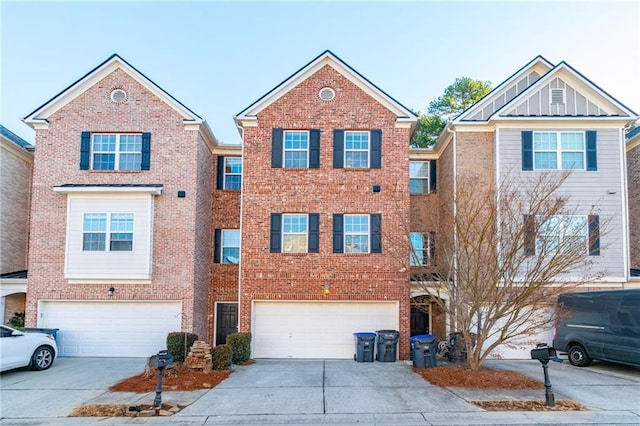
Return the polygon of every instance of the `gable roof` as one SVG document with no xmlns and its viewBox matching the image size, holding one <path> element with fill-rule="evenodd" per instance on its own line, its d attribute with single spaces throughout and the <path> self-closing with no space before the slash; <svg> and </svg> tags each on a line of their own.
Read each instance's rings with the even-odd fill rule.
<svg viewBox="0 0 640 426">
<path fill-rule="evenodd" d="M 2 125 L 0 125 L 0 134 L 7 140 L 11 142 L 21 148 L 28 150 L 30 150 L 35 147 Z"/>
<path fill-rule="evenodd" d="M 528 75 L 534 73 L 534 74 L 543 75 L 553 68 L 553 64 L 542 56 L 538 55 L 528 63 L 514 73 L 497 86 L 480 100 L 465 110 L 452 121 L 457 122 L 470 120 L 475 122 L 472 118 L 489 105 L 496 102 L 499 99 L 504 96 L 505 100 L 504 105 L 514 98 L 506 99 L 511 88 Z"/>
<path fill-rule="evenodd" d="M 96 83 L 112 72 L 117 69 L 121 69 L 155 95 L 166 103 L 184 117 L 185 121 L 197 123 L 203 122 L 204 120 L 147 77 L 117 54 L 113 54 L 103 62 L 76 81 L 59 93 L 23 118 L 24 122 L 32 127 L 38 124 L 47 123 L 48 117 L 70 102 Z"/>
<path fill-rule="evenodd" d="M 324 66 L 329 65 L 339 73 L 392 112 L 398 117 L 398 121 L 413 123 L 417 122 L 417 116 L 409 109 L 393 98 L 339 58 L 329 50 L 326 50 L 290 76 L 235 116 L 234 120 L 238 126 L 244 120 L 255 120 L 257 114 Z"/>
<path fill-rule="evenodd" d="M 551 82 L 555 78 L 560 78 L 574 85 L 585 93 L 587 101 L 595 104 L 603 112 L 597 117 L 631 118 L 635 118 L 637 114 L 609 94 L 564 61 L 562 61 L 552 69 L 509 102 L 493 113 L 489 120 L 499 117 L 502 119 L 506 118 L 505 112 L 518 108 L 517 107 L 527 101 L 529 96 Z M 585 115 L 555 115 L 552 117 L 583 117 Z M 552 116 L 544 116 L 540 118 L 548 119 Z"/>
</svg>

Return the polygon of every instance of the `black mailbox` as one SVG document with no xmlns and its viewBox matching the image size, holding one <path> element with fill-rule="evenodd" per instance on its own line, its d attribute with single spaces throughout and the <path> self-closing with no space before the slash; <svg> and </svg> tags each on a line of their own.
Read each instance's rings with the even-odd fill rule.
<svg viewBox="0 0 640 426">
<path fill-rule="evenodd" d="M 541 343 L 536 345 L 537 347 L 531 350 L 531 359 L 536 359 L 540 361 L 550 361 L 548 360 L 557 361 L 561 361 L 557 356 L 557 352 L 555 348 L 551 347 L 550 348 L 547 344 Z"/>
<path fill-rule="evenodd" d="M 160 350 L 157 355 L 152 355 L 149 359 L 149 366 L 159 368 L 163 368 L 169 365 L 173 364 L 173 356 L 166 350 Z"/>
</svg>

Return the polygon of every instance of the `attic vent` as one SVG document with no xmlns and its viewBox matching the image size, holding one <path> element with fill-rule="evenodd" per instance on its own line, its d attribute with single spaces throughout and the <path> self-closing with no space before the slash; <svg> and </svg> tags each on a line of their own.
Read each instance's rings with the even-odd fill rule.
<svg viewBox="0 0 640 426">
<path fill-rule="evenodd" d="M 333 89 L 327 87 L 320 89 L 319 96 L 321 100 L 327 101 L 331 100 L 335 98 L 335 93 Z"/>
<path fill-rule="evenodd" d="M 554 104 L 564 104 L 565 102 L 564 98 L 565 90 L 563 89 L 551 89 L 551 103 Z"/>
<path fill-rule="evenodd" d="M 120 89 L 116 89 L 111 92 L 110 97 L 112 102 L 117 103 L 123 103 L 127 98 L 127 94 L 124 90 Z"/>
</svg>

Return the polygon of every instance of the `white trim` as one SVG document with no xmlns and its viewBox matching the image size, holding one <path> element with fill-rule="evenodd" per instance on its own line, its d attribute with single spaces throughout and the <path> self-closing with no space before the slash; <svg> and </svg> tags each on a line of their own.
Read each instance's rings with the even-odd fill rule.
<svg viewBox="0 0 640 426">
<path fill-rule="evenodd" d="M 623 266 L 627 276 L 627 280 L 629 280 L 631 271 L 630 270 L 631 248 L 629 222 L 629 206 L 628 179 L 627 161 L 626 152 L 624 144 L 620 144 L 620 163 L 622 167 L 620 183 L 621 204 L 622 214 L 622 228 L 623 236 L 622 240 L 623 246 L 623 253 L 626 253 L 623 257 Z M 625 129 L 623 128 L 619 130 L 620 140 L 624 142 L 625 134 Z"/>
<path fill-rule="evenodd" d="M 53 188 L 54 192 L 64 194 L 87 193 L 100 193 L 98 194 L 107 193 L 148 193 L 152 195 L 161 195 L 163 187 L 149 186 L 137 186 L 133 187 L 127 186 L 85 186 L 72 186 L 68 187 L 58 186 Z"/>
<path fill-rule="evenodd" d="M 69 278 L 67 280 L 68 284 L 119 284 L 126 285 L 151 284 L 153 280 L 149 279 L 93 279 Z"/>
</svg>

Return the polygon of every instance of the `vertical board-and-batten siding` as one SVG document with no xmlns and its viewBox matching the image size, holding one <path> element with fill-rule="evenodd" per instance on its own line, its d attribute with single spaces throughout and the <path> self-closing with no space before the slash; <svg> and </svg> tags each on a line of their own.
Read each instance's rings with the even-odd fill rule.
<svg viewBox="0 0 640 426">
<path fill-rule="evenodd" d="M 584 95 L 560 78 L 555 78 L 532 94 L 515 108 L 507 110 L 504 115 L 507 116 L 553 116 L 557 115 L 566 116 L 583 116 L 587 115 L 604 116 L 609 114 L 600 108 L 592 102 Z M 565 89 L 565 103 L 552 103 L 549 96 L 551 89 Z"/>
<path fill-rule="evenodd" d="M 498 96 L 483 109 L 470 118 L 469 121 L 487 120 L 492 114 L 514 98 L 516 96 L 534 83 L 540 78 L 540 74 L 534 71 L 531 72 L 520 79 L 514 82 L 501 91 L 503 92 Z"/>
<path fill-rule="evenodd" d="M 68 205 L 69 209 L 65 276 L 69 279 L 151 279 L 151 237 L 153 206 L 153 195 L 145 195 L 129 196 L 69 195 Z M 134 216 L 133 251 L 83 251 L 83 213 L 132 213 Z M 106 239 L 106 246 L 110 245 L 108 233 Z"/>
<path fill-rule="evenodd" d="M 574 170 L 563 184 L 561 192 L 569 194 L 568 210 L 576 209 L 576 214 L 596 214 L 600 216 L 601 230 L 601 255 L 589 258 L 593 263 L 591 271 L 606 271 L 606 277 L 619 277 L 622 281 L 626 275 L 624 245 L 619 243 L 625 238 L 623 227 L 623 192 L 621 186 L 622 172 L 620 163 L 621 145 L 619 129 L 589 129 L 584 130 L 597 130 L 597 171 Z M 521 131 L 531 129 L 501 129 L 498 135 L 500 178 L 507 177 L 524 185 L 528 182 L 533 182 L 543 170 L 522 171 L 522 160 Z M 564 129 L 551 127 L 543 131 L 567 131 Z M 572 129 L 569 131 L 582 131 L 579 129 Z"/>
</svg>

